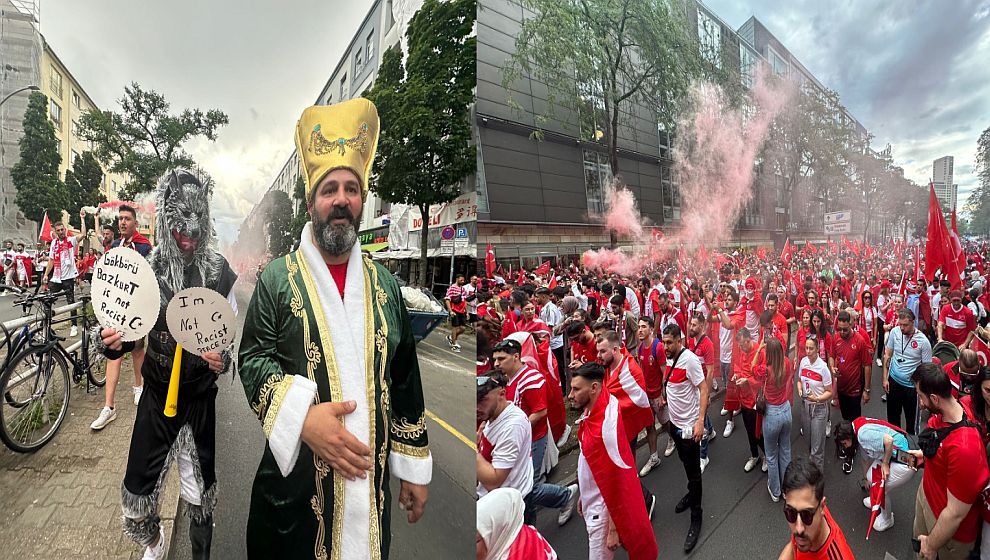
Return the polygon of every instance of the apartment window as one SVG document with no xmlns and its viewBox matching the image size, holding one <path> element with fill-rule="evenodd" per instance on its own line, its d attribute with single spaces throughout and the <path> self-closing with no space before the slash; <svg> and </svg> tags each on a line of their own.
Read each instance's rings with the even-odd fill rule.
<svg viewBox="0 0 990 560">
<path fill-rule="evenodd" d="M 721 69 L 721 28 L 718 22 L 706 12 L 699 8 L 697 14 L 698 18 L 698 34 L 701 53 L 704 58 L 717 67 Z"/>
<path fill-rule="evenodd" d="M 345 73 L 340 80 L 340 94 L 339 96 L 341 100 L 345 100 L 347 96 L 346 91 L 346 87 L 347 77 Z"/>
<path fill-rule="evenodd" d="M 50 117 L 54 123 L 56 128 L 60 130 L 62 125 L 61 112 L 61 106 L 52 99 L 50 102 Z"/>
<path fill-rule="evenodd" d="M 54 66 L 51 66 L 50 86 L 53 94 L 56 97 L 61 98 L 62 94 L 62 77 L 61 75 Z"/>
<path fill-rule="evenodd" d="M 665 126 L 661 123 L 658 122 L 659 154 L 661 158 L 672 159 L 672 151 L 674 138 L 674 134 L 666 130 Z"/>
<path fill-rule="evenodd" d="M 580 129 L 580 138 L 585 141 L 594 142 L 603 142 L 606 118 L 605 112 L 604 97 L 596 83 L 584 81 L 578 81 L 578 88 L 580 99 L 578 108 Z"/>
<path fill-rule="evenodd" d="M 116 196 L 117 192 L 117 183 L 115 180 L 111 180 L 111 194 L 115 196 Z"/>
<path fill-rule="evenodd" d="M 396 22 L 394 18 L 393 11 L 393 0 L 387 0 L 386 5 L 386 30 L 390 30 L 394 26 Z"/>
<path fill-rule="evenodd" d="M 62 155 L 62 140 L 59 138 L 57 138 L 57 151 L 60 156 Z"/>
<path fill-rule="evenodd" d="M 71 154 L 72 154 L 70 163 L 74 166 L 76 161 L 80 156 L 80 155 L 76 150 L 72 150 Z"/>
<path fill-rule="evenodd" d="M 788 73 L 788 64 L 785 59 L 774 51 L 772 47 L 768 46 L 768 57 L 771 68 L 774 74 L 778 76 L 786 76 Z"/>
<path fill-rule="evenodd" d="M 73 120 L 71 123 L 71 131 L 73 136 L 77 138 L 80 136 L 79 131 L 79 125 L 78 121 Z"/>
<path fill-rule="evenodd" d="M 372 29 L 368 34 L 366 39 L 365 50 L 366 54 L 366 58 L 368 62 L 373 62 L 375 54 L 374 35 L 374 30 Z"/>
<path fill-rule="evenodd" d="M 72 101 L 73 105 L 77 108 L 80 108 L 81 102 L 80 95 L 74 89 L 72 92 Z"/>
<path fill-rule="evenodd" d="M 742 85 L 749 88 L 753 87 L 755 79 L 755 72 L 758 60 L 757 55 L 740 41 L 739 51 L 740 57 L 740 76 Z"/>
<path fill-rule="evenodd" d="M 679 185 L 676 180 L 676 175 L 670 166 L 666 165 L 660 165 L 661 189 L 661 193 L 663 209 L 663 216 L 665 220 L 680 220 L 681 198 L 679 189 Z"/>
<path fill-rule="evenodd" d="M 584 150 L 583 154 L 587 204 L 590 215 L 599 215 L 605 213 L 605 192 L 612 179 L 612 174 L 607 155 L 596 151 Z"/>
<path fill-rule="evenodd" d="M 356 51 L 355 56 L 355 70 L 359 72 L 363 65 L 362 56 L 362 50 L 359 46 Z"/>
</svg>

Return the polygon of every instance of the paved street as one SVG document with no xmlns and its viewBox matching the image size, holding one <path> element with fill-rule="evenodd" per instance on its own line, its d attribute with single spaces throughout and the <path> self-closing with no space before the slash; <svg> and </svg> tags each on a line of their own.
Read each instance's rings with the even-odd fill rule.
<svg viewBox="0 0 990 560">
<path fill-rule="evenodd" d="M 690 523 L 689 513 L 674 514 L 674 506 L 686 492 L 686 476 L 675 452 L 643 480 L 658 498 L 652 523 L 657 537 L 661 559 L 689 558 L 710 559 L 748 558 L 757 559 L 776 558 L 789 538 L 788 527 L 782 513 L 783 502 L 773 504 L 768 495 L 766 477 L 758 468 L 747 474 L 742 469 L 749 455 L 747 437 L 740 418 L 736 423 L 736 429 L 729 439 L 720 437 L 726 419 L 719 416 L 721 397 L 712 404 L 711 418 L 719 435 L 709 448 L 711 461 L 704 474 L 704 521 L 698 545 L 690 555 L 684 555 L 682 546 Z M 901 560 L 912 558 L 911 539 L 915 492 L 923 474 L 919 471 L 911 481 L 891 492 L 888 498 L 893 500 L 895 526 L 883 533 L 873 532 L 869 541 L 864 540 L 870 512 L 861 504 L 865 493 L 860 490 L 857 482 L 861 469 L 858 463 L 852 475 L 844 475 L 834 455 L 834 442 L 830 438 L 826 443 L 826 478 L 825 495 L 831 512 L 842 528 L 857 558 L 884 559 L 886 554 Z M 552 545 L 560 558 L 577 560 L 587 558 L 587 535 L 582 518 L 576 515 L 563 529 L 556 526 L 557 511 L 542 511 L 536 526 Z M 872 401 L 864 407 L 864 415 L 886 418 L 886 407 L 879 397 L 882 392 L 880 368 L 874 368 Z M 576 451 L 561 460 L 553 474 L 553 480 L 569 483 L 576 479 Z M 808 456 L 807 443 L 798 433 L 800 417 L 795 414 L 792 432 L 793 456 Z M 645 463 L 648 451 L 644 444 L 637 453 L 637 469 Z M 840 420 L 838 409 L 832 409 L 833 426 Z M 626 558 L 625 552 L 618 552 L 616 559 Z M 664 435 L 660 437 L 661 452 L 665 443 Z"/>
<path fill-rule="evenodd" d="M 393 479 L 392 533 L 392 560 L 471 558 L 474 528 L 474 451 L 460 437 L 473 441 L 473 395 L 470 385 L 473 376 L 475 349 L 472 337 L 462 337 L 464 350 L 460 355 L 450 352 L 439 329 L 417 346 L 429 419 L 428 426 L 434 469 L 426 513 L 417 525 L 409 525 L 397 505 L 398 483 Z M 246 526 L 253 478 L 264 449 L 265 440 L 259 421 L 249 407 L 239 380 L 227 378 L 221 381 L 217 405 L 217 457 L 219 500 L 216 514 L 213 553 L 215 558 L 242 558 L 246 555 L 244 532 Z M 187 533 L 187 522 L 183 519 L 178 526 L 170 558 L 180 560 L 191 558 Z M 240 328 L 250 299 L 251 284 L 239 282 L 237 288 Z"/>
</svg>

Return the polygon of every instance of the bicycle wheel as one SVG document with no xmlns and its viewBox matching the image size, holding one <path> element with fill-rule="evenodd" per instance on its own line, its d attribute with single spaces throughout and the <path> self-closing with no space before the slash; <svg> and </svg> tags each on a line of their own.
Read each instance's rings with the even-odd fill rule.
<svg viewBox="0 0 990 560">
<path fill-rule="evenodd" d="M 70 372 L 63 356 L 54 350 L 40 351 L 36 348 L 28 348 L 12 360 L 0 378 L 0 387 L 5 395 L 10 395 L 15 403 L 24 403 L 20 406 L 10 406 L 6 399 L 0 403 L 0 439 L 13 451 L 24 453 L 36 451 L 46 444 L 57 432 L 68 410 L 70 391 Z"/>
<path fill-rule="evenodd" d="M 91 384 L 102 388 L 106 382 L 106 365 L 107 361 L 104 355 L 96 350 L 93 340 L 94 333 L 92 329 L 86 329 L 82 334 L 83 341 L 81 349 L 83 353 L 82 357 L 85 361 L 86 370 Z"/>
</svg>

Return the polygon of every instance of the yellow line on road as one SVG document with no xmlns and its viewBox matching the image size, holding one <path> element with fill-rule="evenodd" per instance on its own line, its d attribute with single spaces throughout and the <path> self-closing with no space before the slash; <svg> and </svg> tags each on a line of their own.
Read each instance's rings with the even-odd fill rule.
<svg viewBox="0 0 990 560">
<path fill-rule="evenodd" d="M 449 424 L 434 414 L 434 413 L 427 409 L 425 412 L 426 416 L 427 416 L 436 422 L 442 427 L 464 443 L 473 450 L 476 451 L 476 444 L 470 440 Z"/>
</svg>

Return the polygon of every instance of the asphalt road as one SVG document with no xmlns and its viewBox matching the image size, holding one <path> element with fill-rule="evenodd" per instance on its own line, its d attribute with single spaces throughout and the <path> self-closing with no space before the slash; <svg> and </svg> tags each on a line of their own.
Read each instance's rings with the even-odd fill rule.
<svg viewBox="0 0 990 560">
<path fill-rule="evenodd" d="M 416 525 L 409 525 L 403 512 L 397 508 L 398 482 L 392 479 L 392 560 L 431 559 L 460 559 L 472 557 L 474 543 L 475 479 L 473 441 L 473 394 L 470 383 L 473 377 L 475 349 L 473 337 L 463 338 L 463 353 L 455 354 L 449 350 L 441 332 L 437 330 L 417 346 L 429 419 L 427 424 L 434 467 L 426 513 Z M 237 559 L 246 557 L 245 537 L 252 482 L 266 443 L 260 423 L 249 407 L 239 380 L 221 379 L 217 403 L 217 456 L 218 498 L 212 554 L 217 559 Z M 176 523 L 176 534 L 169 557 L 174 560 L 191 559 L 187 520 L 181 516 Z M 238 283 L 237 290 L 240 330 L 253 285 Z"/>
<path fill-rule="evenodd" d="M 652 522 L 662 558 L 734 559 L 739 558 L 759 559 L 776 558 L 789 539 L 788 527 L 782 513 L 783 502 L 773 503 L 768 495 L 766 475 L 758 468 L 749 473 L 744 473 L 743 466 L 749 456 L 747 436 L 739 416 L 733 434 L 727 440 L 721 436 L 726 420 L 719 415 L 721 396 L 712 405 L 711 419 L 719 435 L 709 448 L 710 462 L 703 476 L 703 499 L 704 519 L 700 539 L 692 554 L 683 553 L 683 545 L 690 522 L 689 513 L 674 514 L 674 506 L 686 492 L 687 479 L 676 452 L 643 479 L 648 487 L 658 498 Z M 858 463 L 851 476 L 843 474 L 834 454 L 834 441 L 829 438 L 826 442 L 826 503 L 845 534 L 855 556 L 862 559 L 913 558 L 911 543 L 915 493 L 923 474 L 919 472 L 906 484 L 892 491 L 887 498 L 893 502 L 895 525 L 884 533 L 872 532 L 869 541 L 865 540 L 870 512 L 861 503 L 867 493 L 861 491 L 857 482 L 862 471 Z M 540 513 L 536 527 L 552 545 L 560 558 L 578 560 L 587 558 L 587 535 L 583 521 L 577 514 L 563 527 L 557 527 L 557 510 Z M 864 415 L 886 419 L 886 407 L 879 397 L 882 393 L 880 368 L 874 367 L 872 398 L 864 408 Z M 571 482 L 575 478 L 577 451 L 561 459 L 553 474 L 553 480 Z M 792 456 L 808 456 L 807 441 L 799 435 L 800 417 L 795 412 L 792 433 Z M 644 465 L 649 452 L 644 445 L 637 452 L 637 469 Z M 832 410 L 833 427 L 842 419 L 837 408 Z M 628 558 L 622 550 L 615 555 L 617 559 Z M 667 441 L 661 436 L 661 452 Z"/>
</svg>

